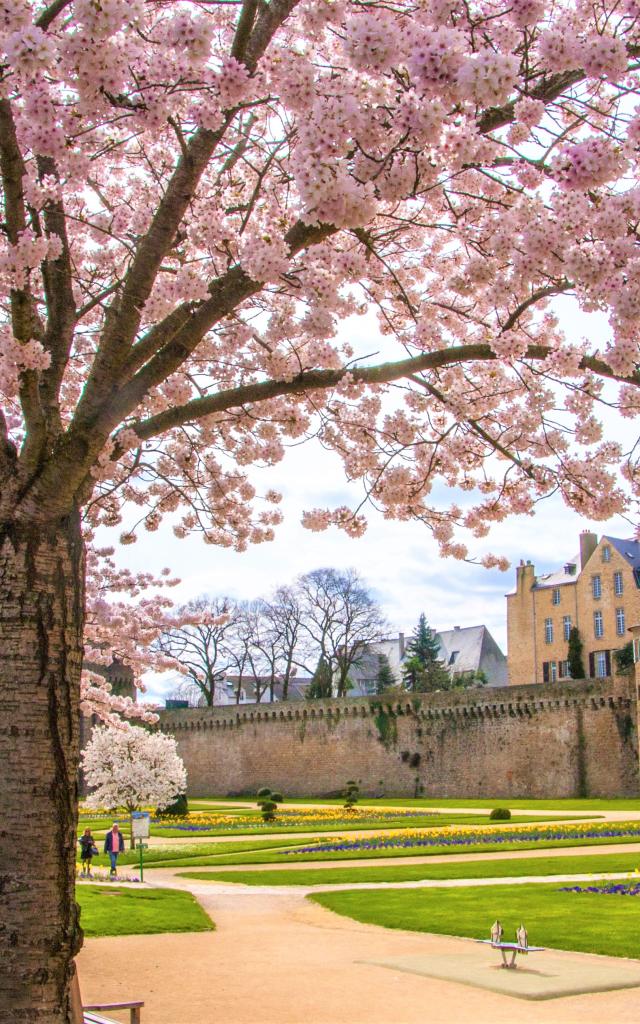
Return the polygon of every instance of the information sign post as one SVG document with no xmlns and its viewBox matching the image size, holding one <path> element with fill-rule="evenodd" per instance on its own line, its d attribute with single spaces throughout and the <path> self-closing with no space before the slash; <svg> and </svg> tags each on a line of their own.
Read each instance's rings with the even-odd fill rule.
<svg viewBox="0 0 640 1024">
<path fill-rule="evenodd" d="M 143 840 L 148 838 L 150 834 L 150 816 L 149 812 L 133 812 L 131 821 L 132 837 L 137 845 L 139 851 L 140 863 L 140 881 L 143 882 L 143 851 L 149 847 Z"/>
</svg>

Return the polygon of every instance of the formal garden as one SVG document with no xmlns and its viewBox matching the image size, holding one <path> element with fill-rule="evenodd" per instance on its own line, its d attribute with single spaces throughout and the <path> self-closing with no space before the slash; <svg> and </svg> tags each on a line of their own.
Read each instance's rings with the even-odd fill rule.
<svg viewBox="0 0 640 1024">
<path fill-rule="evenodd" d="M 139 850 L 126 849 L 120 856 L 118 881 L 129 884 L 104 886 L 107 858 L 102 852 L 93 862 L 94 885 L 78 885 L 86 935 L 194 931 L 214 927 L 189 892 L 170 888 L 206 883 L 227 888 L 290 889 L 337 914 L 386 928 L 483 939 L 496 915 L 511 925 L 523 918 L 536 942 L 553 948 L 640 958 L 640 888 L 640 800 L 515 801 L 492 808 L 492 801 L 438 801 L 430 807 L 426 800 L 360 800 L 356 791 L 341 801 L 278 801 L 265 822 L 264 806 L 270 794 L 265 789 L 260 797 L 233 801 L 214 798 L 194 800 L 182 814 L 152 813 L 149 839 L 144 854 L 144 883 L 139 883 Z M 98 845 L 116 817 L 85 809 L 81 813 L 81 826 L 90 827 Z M 110 909 L 116 891 L 119 923 L 114 933 Z M 121 816 L 122 831 L 129 836 L 128 817 Z M 394 883 L 411 886 L 395 890 Z"/>
</svg>

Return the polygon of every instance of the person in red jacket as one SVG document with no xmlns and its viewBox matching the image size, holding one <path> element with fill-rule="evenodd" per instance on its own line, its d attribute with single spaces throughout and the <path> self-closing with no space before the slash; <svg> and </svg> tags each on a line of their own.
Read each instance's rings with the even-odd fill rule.
<svg viewBox="0 0 640 1024">
<path fill-rule="evenodd" d="M 117 860 L 119 853 L 123 851 L 125 847 L 123 834 L 120 831 L 117 823 L 114 823 L 111 829 L 106 833 L 104 847 L 104 852 L 109 854 L 111 866 L 110 871 L 110 877 L 117 876 Z"/>
</svg>

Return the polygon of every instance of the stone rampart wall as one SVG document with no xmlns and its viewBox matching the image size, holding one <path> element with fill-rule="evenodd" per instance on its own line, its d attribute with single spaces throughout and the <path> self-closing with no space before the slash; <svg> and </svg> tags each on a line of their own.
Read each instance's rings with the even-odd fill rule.
<svg viewBox="0 0 640 1024">
<path fill-rule="evenodd" d="M 379 795 L 451 797 L 557 797 L 638 795 L 639 787 L 635 698 L 615 691 L 610 681 L 484 689 L 389 700 L 363 698 L 165 711 L 161 716 L 161 729 L 174 735 L 188 771 L 190 796 L 254 793 L 262 785 L 281 790 L 288 795 L 327 795 L 338 792 L 349 778 L 358 779 L 363 795 Z"/>
</svg>

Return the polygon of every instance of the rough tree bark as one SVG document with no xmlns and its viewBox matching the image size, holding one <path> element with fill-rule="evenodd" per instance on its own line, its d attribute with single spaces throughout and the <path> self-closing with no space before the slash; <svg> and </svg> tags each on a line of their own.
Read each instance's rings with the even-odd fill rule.
<svg viewBox="0 0 640 1024">
<path fill-rule="evenodd" d="M 84 550 L 77 513 L 55 524 L 6 524 L 0 527 L 0 869 L 3 912 L 0 922 L 0 1023 L 59 1024 L 71 1020 L 68 993 L 72 960 L 82 941 L 74 890 L 79 744 L 79 702 L 84 606 Z"/>
</svg>

